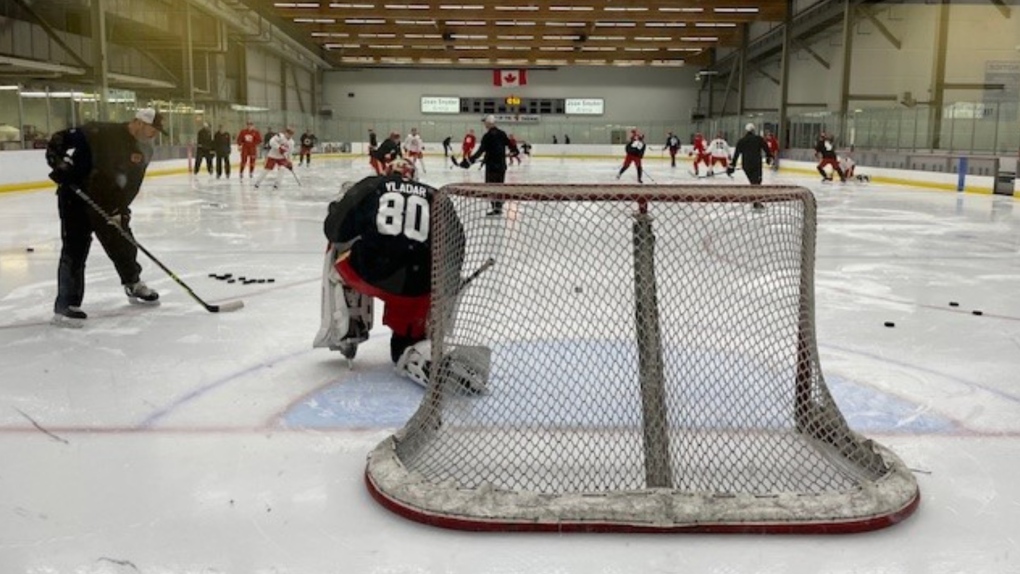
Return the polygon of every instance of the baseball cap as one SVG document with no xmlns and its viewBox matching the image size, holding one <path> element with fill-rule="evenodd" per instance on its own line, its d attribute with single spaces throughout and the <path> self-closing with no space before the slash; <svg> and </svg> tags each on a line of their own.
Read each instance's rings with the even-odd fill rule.
<svg viewBox="0 0 1020 574">
<path fill-rule="evenodd" d="M 163 126 L 163 115 L 152 108 L 141 108 L 136 113 L 135 118 L 153 127 L 165 135 L 166 133 Z"/>
<path fill-rule="evenodd" d="M 484 117 L 482 121 L 483 121 L 483 123 L 495 124 L 496 122 L 494 115 L 490 114 Z"/>
<path fill-rule="evenodd" d="M 756 127 L 753 123 L 750 123 L 746 124 L 745 129 L 746 131 L 751 132 L 755 131 Z"/>
</svg>

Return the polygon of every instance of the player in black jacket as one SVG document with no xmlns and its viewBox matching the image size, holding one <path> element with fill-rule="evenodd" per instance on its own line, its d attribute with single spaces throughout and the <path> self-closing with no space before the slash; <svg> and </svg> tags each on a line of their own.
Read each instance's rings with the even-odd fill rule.
<svg viewBox="0 0 1020 574">
<path fill-rule="evenodd" d="M 478 150 L 471 155 L 467 162 L 461 164 L 461 167 L 466 168 L 484 154 L 485 182 L 501 184 L 505 182 L 507 167 L 506 157 L 510 141 L 508 136 L 504 131 L 497 127 L 494 116 L 490 114 L 482 120 L 487 130 L 481 139 Z M 486 215 L 495 216 L 502 214 L 503 201 L 491 201 L 491 209 Z"/>
<path fill-rule="evenodd" d="M 324 280 L 322 326 L 313 345 L 339 350 L 350 359 L 354 357 L 357 345 L 367 339 L 372 323 L 372 297 L 385 301 L 383 324 L 391 328 L 390 351 L 398 372 L 424 386 L 428 384 L 431 361 L 430 343 L 427 338 L 427 323 L 432 294 L 432 213 L 435 207 L 437 189 L 414 180 L 414 165 L 400 157 L 389 164 L 391 171 L 388 175 L 367 177 L 350 187 L 339 199 L 331 202 L 323 230 L 330 243 Z M 442 252 L 455 263 L 455 272 L 448 274 L 455 283 L 440 287 L 446 296 L 459 290 L 460 268 L 464 253 L 464 236 L 459 221 L 455 219 L 443 237 Z M 474 391 L 481 383 L 477 374 L 460 369 L 461 382 Z M 450 204 L 446 213 L 454 213 Z"/>
<path fill-rule="evenodd" d="M 727 174 L 731 176 L 735 171 L 736 162 L 741 159 L 743 171 L 752 185 L 760 185 L 762 181 L 762 158 L 765 157 L 767 163 L 771 164 L 774 159 L 764 138 L 758 135 L 754 124 L 750 123 L 746 125 L 746 133 L 736 144 L 735 151 L 727 169 Z"/>
<path fill-rule="evenodd" d="M 205 123 L 197 134 L 197 142 L 194 167 L 194 175 L 199 173 L 203 160 L 205 161 L 208 173 L 211 175 L 213 171 L 214 146 L 213 135 L 208 124 Z"/>
<path fill-rule="evenodd" d="M 378 175 L 383 175 L 391 171 L 388 165 L 396 159 L 402 157 L 401 141 L 399 132 L 391 132 L 390 137 L 383 141 L 371 154 L 370 162 Z"/>
<path fill-rule="evenodd" d="M 230 133 L 226 130 L 224 126 L 220 125 L 213 137 L 213 144 L 216 160 L 216 176 L 219 180 L 223 174 L 229 179 L 230 175 L 230 159 L 231 149 L 233 141 Z"/>
<path fill-rule="evenodd" d="M 158 304 L 159 295 L 140 280 L 141 267 L 137 261 L 137 248 L 120 234 L 115 225 L 130 234 L 130 205 L 138 193 L 153 152 L 150 141 L 162 128 L 163 117 L 152 108 L 139 110 L 132 121 L 125 123 L 95 122 L 57 132 L 50 139 L 46 152 L 47 163 L 52 169 L 49 177 L 58 184 L 57 193 L 62 245 L 58 269 L 58 290 L 54 305 L 54 325 L 82 327 L 87 315 L 81 308 L 85 287 L 85 266 L 94 233 L 113 263 L 130 302 L 141 304 Z M 76 190 L 84 192 L 110 217 L 109 221 L 77 195 Z"/>
</svg>

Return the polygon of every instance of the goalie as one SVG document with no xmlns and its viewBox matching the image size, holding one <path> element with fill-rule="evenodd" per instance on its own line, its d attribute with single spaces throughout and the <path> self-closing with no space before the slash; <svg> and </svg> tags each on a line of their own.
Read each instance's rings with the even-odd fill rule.
<svg viewBox="0 0 1020 574">
<path fill-rule="evenodd" d="M 415 166 L 400 157 L 389 164 L 389 174 L 369 177 L 345 188 L 339 198 L 330 203 L 323 230 L 329 242 L 323 269 L 322 322 L 312 346 L 338 350 L 351 361 L 356 354 L 358 345 L 368 339 L 373 320 L 373 297 L 384 301 L 383 324 L 391 328 L 390 355 L 398 373 L 423 386 L 429 385 L 432 351 L 426 332 L 431 301 L 431 251 L 432 239 L 430 216 L 436 190 L 430 186 L 414 181 Z M 444 381 L 452 381 L 468 392 L 483 392 L 487 378 L 489 354 L 487 349 L 467 346 L 454 348 L 442 358 L 438 376 Z M 464 245 L 463 232 L 458 222 L 446 244 L 458 262 L 463 261 Z M 442 286 L 449 293 L 456 293 L 461 288 L 458 271 L 456 285 Z"/>
</svg>

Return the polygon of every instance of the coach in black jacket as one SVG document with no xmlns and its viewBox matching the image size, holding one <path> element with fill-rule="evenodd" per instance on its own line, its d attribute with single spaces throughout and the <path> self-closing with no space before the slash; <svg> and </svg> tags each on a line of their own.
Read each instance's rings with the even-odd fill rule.
<svg viewBox="0 0 1020 574">
<path fill-rule="evenodd" d="M 507 169 L 506 157 L 507 149 L 510 144 L 508 135 L 504 131 L 497 127 L 494 116 L 490 114 L 482 120 L 487 130 L 482 137 L 478 150 L 470 158 L 469 163 L 473 163 L 484 154 L 485 178 L 486 183 L 504 183 Z M 503 201 L 491 201 L 492 209 L 486 214 L 492 216 L 502 214 Z M 466 164 L 461 166 L 467 168 Z"/>
<path fill-rule="evenodd" d="M 54 323 L 63 326 L 82 327 L 87 316 L 81 309 L 85 286 L 85 266 L 94 233 L 113 263 L 131 303 L 157 304 L 159 295 L 140 281 L 141 266 L 137 262 L 137 247 L 122 235 L 121 231 L 130 235 L 130 205 L 138 193 L 153 152 L 151 140 L 162 128 L 163 116 L 151 108 L 140 109 L 129 123 L 94 122 L 57 132 L 50 139 L 46 152 L 47 163 L 53 169 L 49 176 L 57 185 L 58 210 L 61 222 L 62 247 L 58 267 L 58 291 L 54 306 Z M 87 195 L 110 219 L 108 220 L 78 195 L 78 190 Z"/>
</svg>

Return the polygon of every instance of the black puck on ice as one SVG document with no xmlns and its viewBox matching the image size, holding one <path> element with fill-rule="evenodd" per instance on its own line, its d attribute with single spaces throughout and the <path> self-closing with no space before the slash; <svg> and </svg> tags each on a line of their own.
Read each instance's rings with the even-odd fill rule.
<svg viewBox="0 0 1020 574">
<path fill-rule="evenodd" d="M 890 321 L 886 321 L 884 324 L 885 327 L 891 327 L 889 328 L 895 327 L 895 323 Z"/>
<path fill-rule="evenodd" d="M 216 274 L 214 273 L 210 273 L 209 272 L 208 277 L 213 278 L 217 278 L 218 280 L 219 276 Z"/>
<path fill-rule="evenodd" d="M 226 279 L 228 279 L 232 278 L 232 274 L 230 273 L 226 273 L 222 275 L 221 278 Z"/>
<path fill-rule="evenodd" d="M 34 252 L 34 248 L 32 247 L 27 247 L 26 250 L 26 252 L 30 252 L 28 253 Z"/>
<path fill-rule="evenodd" d="M 275 282 L 275 280 L 274 278 L 269 278 L 265 280 L 269 283 L 271 283 Z"/>
<path fill-rule="evenodd" d="M 266 280 L 264 279 L 258 279 L 257 282 L 261 284 L 266 283 Z"/>
<path fill-rule="evenodd" d="M 979 310 L 973 310 L 972 313 L 974 315 L 979 316 L 983 315 L 983 311 Z"/>
<path fill-rule="evenodd" d="M 959 305 L 959 303 L 954 301 L 950 301 L 949 304 L 949 306 L 954 307 L 958 307 Z"/>
<path fill-rule="evenodd" d="M 229 279 L 228 278 L 227 283 L 234 283 L 237 281 L 234 279 Z"/>
</svg>

